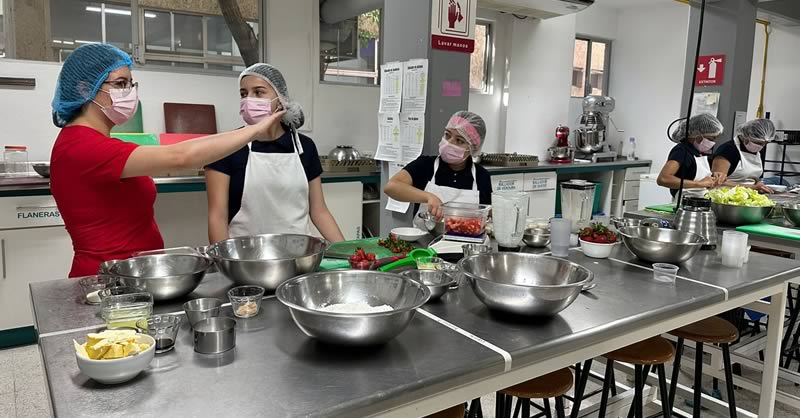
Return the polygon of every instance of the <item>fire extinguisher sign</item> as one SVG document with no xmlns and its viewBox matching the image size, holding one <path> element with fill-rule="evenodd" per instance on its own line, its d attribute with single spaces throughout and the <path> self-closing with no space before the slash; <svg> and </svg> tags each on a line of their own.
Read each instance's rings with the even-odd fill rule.
<svg viewBox="0 0 800 418">
<path fill-rule="evenodd" d="M 696 80 L 695 85 L 699 86 L 723 85 L 724 68 L 726 59 L 726 55 L 706 55 L 698 57 L 698 65 L 696 69 Z"/>
<path fill-rule="evenodd" d="M 477 0 L 432 0 L 431 37 L 432 48 L 437 49 L 468 53 L 472 53 L 474 49 L 475 26 L 477 7 Z"/>
</svg>

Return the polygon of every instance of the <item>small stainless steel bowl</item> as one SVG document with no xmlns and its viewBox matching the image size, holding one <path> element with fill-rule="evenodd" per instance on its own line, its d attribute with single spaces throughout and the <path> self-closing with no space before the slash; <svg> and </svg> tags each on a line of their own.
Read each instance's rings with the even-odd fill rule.
<svg viewBox="0 0 800 418">
<path fill-rule="evenodd" d="M 194 327 L 196 323 L 206 319 L 219 316 L 220 308 L 222 304 L 221 300 L 214 298 L 198 298 L 184 303 L 183 308 L 191 326 Z"/>
<path fill-rule="evenodd" d="M 676 264 L 686 261 L 695 255 L 708 240 L 697 234 L 683 231 L 660 228 L 644 227 L 621 227 L 619 232 L 626 247 L 639 258 L 650 262 Z"/>
<path fill-rule="evenodd" d="M 234 238 L 212 245 L 207 252 L 222 273 L 238 285 L 255 285 L 263 287 L 268 291 L 273 291 L 284 281 L 295 276 L 316 271 L 322 261 L 323 255 L 329 244 L 325 239 L 305 235 L 283 234 L 267 234 Z"/>
<path fill-rule="evenodd" d="M 114 263 L 110 268 L 110 275 L 118 279 L 121 284 L 131 286 L 140 287 L 153 295 L 154 300 L 159 301 L 177 298 L 185 296 L 192 292 L 201 282 L 208 268 L 213 264 L 209 258 L 200 255 L 184 254 L 157 254 L 153 255 L 138 256 Z"/>
<path fill-rule="evenodd" d="M 386 343 L 402 332 L 414 317 L 417 308 L 423 305 L 430 297 L 430 290 L 420 282 L 397 274 L 369 271 L 345 270 L 334 270 L 309 274 L 288 280 L 281 284 L 276 291 L 277 299 L 289 308 L 293 319 L 298 328 L 307 335 L 329 343 L 356 346 L 374 345 Z M 324 307 L 340 303 L 367 303 L 373 306 L 390 305 L 393 311 L 368 313 L 336 313 L 321 311 Z"/>
<path fill-rule="evenodd" d="M 521 315 L 542 316 L 552 316 L 567 308 L 578 296 L 583 288 L 593 280 L 594 274 L 586 268 L 562 258 L 522 253 L 494 253 L 472 256 L 463 259 L 457 264 L 468 280 L 477 297 L 490 309 Z"/>
<path fill-rule="evenodd" d="M 788 204 L 781 206 L 784 216 L 790 223 L 796 227 L 800 227 L 800 204 Z"/>
<path fill-rule="evenodd" d="M 735 226 L 755 224 L 761 223 L 773 211 L 774 207 L 756 207 L 740 206 L 716 203 L 712 202 L 711 207 L 715 214 L 718 222 Z"/>
<path fill-rule="evenodd" d="M 401 273 L 402 275 L 421 282 L 430 290 L 430 297 L 428 302 L 439 300 L 447 291 L 450 287 L 456 283 L 456 278 L 446 271 L 440 270 L 408 270 Z"/>
<path fill-rule="evenodd" d="M 546 247 L 550 242 L 550 230 L 545 228 L 529 228 L 525 230 L 523 237 L 523 242 L 528 246 L 538 248 Z"/>
<path fill-rule="evenodd" d="M 50 176 L 50 163 L 31 163 L 31 165 L 35 172 L 41 176 L 45 178 L 49 178 Z"/>
<path fill-rule="evenodd" d="M 236 338 L 235 333 L 236 321 L 228 317 L 216 317 L 204 319 L 193 325 L 194 345 L 194 350 L 199 353 L 206 354 L 215 354 L 222 353 L 234 348 Z"/>
</svg>

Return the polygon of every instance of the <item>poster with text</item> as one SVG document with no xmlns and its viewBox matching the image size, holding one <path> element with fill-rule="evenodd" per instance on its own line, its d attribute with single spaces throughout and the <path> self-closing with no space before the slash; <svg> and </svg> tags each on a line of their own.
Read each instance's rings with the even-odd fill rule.
<svg viewBox="0 0 800 418">
<path fill-rule="evenodd" d="M 413 112 L 411 113 L 400 113 L 400 120 L 401 154 L 401 162 L 408 163 L 414 160 L 421 155 L 424 142 L 425 118 L 424 113 Z"/>
<path fill-rule="evenodd" d="M 410 113 L 411 112 L 419 112 L 424 113 L 426 109 L 428 78 L 428 59 L 416 59 L 410 60 L 404 63 L 403 72 L 404 79 L 402 85 L 403 92 L 402 95 L 402 112 Z"/>
<path fill-rule="evenodd" d="M 400 138 L 400 119 L 398 113 L 378 113 L 378 144 L 375 159 L 384 161 L 397 162 L 401 160 L 402 148 Z"/>
<path fill-rule="evenodd" d="M 386 113 L 399 113 L 401 109 L 403 76 L 403 68 L 404 66 L 402 62 L 392 62 L 380 66 L 381 72 L 381 92 L 380 97 L 379 112 Z"/>
</svg>

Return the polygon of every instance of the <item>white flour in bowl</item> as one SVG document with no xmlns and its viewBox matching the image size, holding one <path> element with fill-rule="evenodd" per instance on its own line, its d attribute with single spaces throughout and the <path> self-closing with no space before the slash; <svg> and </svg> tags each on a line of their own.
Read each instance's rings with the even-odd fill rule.
<svg viewBox="0 0 800 418">
<path fill-rule="evenodd" d="M 356 303 L 343 303 L 333 304 L 317 309 L 320 311 L 332 313 L 357 314 L 361 314 L 385 312 L 391 311 L 394 309 L 389 305 L 372 306 L 365 302 L 358 302 Z"/>
</svg>

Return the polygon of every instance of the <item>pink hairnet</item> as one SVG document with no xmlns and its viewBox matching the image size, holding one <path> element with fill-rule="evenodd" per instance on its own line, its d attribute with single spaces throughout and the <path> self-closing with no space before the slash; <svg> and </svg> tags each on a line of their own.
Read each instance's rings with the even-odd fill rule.
<svg viewBox="0 0 800 418">
<path fill-rule="evenodd" d="M 464 138 L 469 141 L 473 148 L 473 153 L 480 149 L 486 134 L 486 126 L 484 120 L 478 115 L 472 112 L 466 111 L 458 111 L 450 118 L 445 129 L 451 129 L 455 131 Z"/>
</svg>

